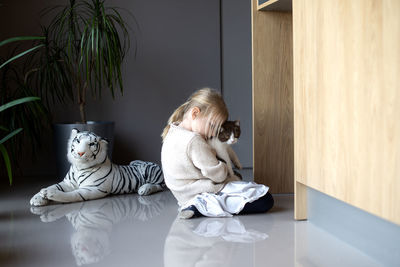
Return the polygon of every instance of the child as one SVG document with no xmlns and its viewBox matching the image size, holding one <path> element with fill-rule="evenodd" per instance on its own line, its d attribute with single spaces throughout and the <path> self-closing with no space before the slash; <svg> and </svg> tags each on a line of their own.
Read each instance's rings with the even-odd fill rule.
<svg viewBox="0 0 400 267">
<path fill-rule="evenodd" d="M 204 88 L 193 93 L 187 101 L 175 110 L 169 119 L 168 124 L 162 133 L 163 143 L 161 154 L 161 159 L 165 182 L 177 200 L 180 207 L 179 217 L 186 219 L 203 215 L 215 217 L 228 216 L 235 214 L 240 214 L 266 212 L 273 206 L 274 201 L 266 186 L 242 181 L 236 176 L 228 176 L 227 164 L 217 159 L 215 150 L 208 144 L 206 140 L 217 135 L 223 122 L 228 119 L 228 110 L 220 94 L 212 89 Z"/>
</svg>

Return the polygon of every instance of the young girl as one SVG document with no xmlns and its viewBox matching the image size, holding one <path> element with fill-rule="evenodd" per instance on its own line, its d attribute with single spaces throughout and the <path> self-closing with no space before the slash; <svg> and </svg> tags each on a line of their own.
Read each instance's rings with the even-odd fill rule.
<svg viewBox="0 0 400 267">
<path fill-rule="evenodd" d="M 217 135 L 223 122 L 228 119 L 228 110 L 220 94 L 212 89 L 204 88 L 193 93 L 187 101 L 175 110 L 168 120 L 168 124 L 162 134 L 163 142 L 161 154 L 161 159 L 165 182 L 177 200 L 180 207 L 179 217 L 185 219 L 202 215 L 214 217 L 231 216 L 235 214 L 241 214 L 265 212 L 272 208 L 274 201 L 266 186 L 242 181 L 236 176 L 228 176 L 227 164 L 217 159 L 215 150 L 205 141 Z"/>
</svg>

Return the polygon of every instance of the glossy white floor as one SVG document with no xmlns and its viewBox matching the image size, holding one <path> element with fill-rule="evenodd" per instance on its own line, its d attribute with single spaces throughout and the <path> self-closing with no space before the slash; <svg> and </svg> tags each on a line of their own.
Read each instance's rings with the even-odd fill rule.
<svg viewBox="0 0 400 267">
<path fill-rule="evenodd" d="M 307 221 L 297 222 L 293 220 L 293 195 L 275 195 L 275 206 L 268 214 L 249 215 L 230 218 L 201 218 L 189 220 L 176 220 L 177 204 L 171 193 L 167 191 L 144 197 L 135 194 L 111 197 L 82 203 L 55 205 L 39 208 L 31 208 L 28 202 L 30 198 L 41 187 L 30 187 L 0 194 L 0 266 L 73 266 L 90 264 L 90 266 L 154 266 L 205 266 L 209 267 L 236 266 L 246 267 L 257 266 L 380 266 L 371 258 Z"/>
</svg>

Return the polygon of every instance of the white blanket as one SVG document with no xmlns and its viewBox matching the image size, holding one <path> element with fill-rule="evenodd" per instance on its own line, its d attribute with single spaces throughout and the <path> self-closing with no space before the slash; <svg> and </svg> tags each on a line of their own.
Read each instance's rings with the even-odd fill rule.
<svg viewBox="0 0 400 267">
<path fill-rule="evenodd" d="M 270 187 L 263 185 L 254 183 L 254 182 L 237 181 L 233 182 L 229 182 L 218 194 L 208 193 L 203 193 L 199 194 L 192 199 L 184 206 L 181 209 L 194 205 L 202 215 L 209 217 L 229 217 L 240 212 L 246 203 L 250 203 L 265 195 L 268 191 Z"/>
</svg>

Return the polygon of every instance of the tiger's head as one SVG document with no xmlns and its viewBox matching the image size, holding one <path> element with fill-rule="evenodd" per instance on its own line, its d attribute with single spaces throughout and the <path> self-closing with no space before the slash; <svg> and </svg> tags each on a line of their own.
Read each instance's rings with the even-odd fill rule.
<svg viewBox="0 0 400 267">
<path fill-rule="evenodd" d="M 68 150 L 67 157 L 69 161 L 72 165 L 75 165 L 79 168 L 87 168 L 101 163 L 105 161 L 107 154 L 108 141 L 92 132 L 86 131 L 80 131 L 76 129 L 73 129 L 70 138 L 68 142 Z"/>
</svg>

